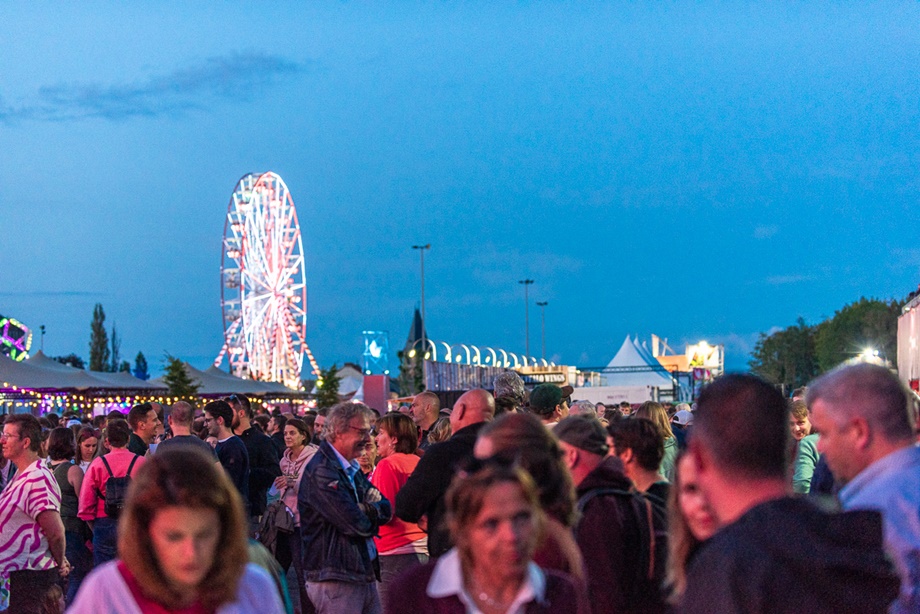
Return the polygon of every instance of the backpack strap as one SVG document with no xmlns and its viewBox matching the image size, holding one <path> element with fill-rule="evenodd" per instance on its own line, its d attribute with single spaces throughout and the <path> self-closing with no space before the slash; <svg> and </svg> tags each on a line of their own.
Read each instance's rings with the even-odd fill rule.
<svg viewBox="0 0 920 614">
<path fill-rule="evenodd" d="M 128 468 L 127 470 L 126 477 L 130 477 L 132 469 L 135 464 L 135 463 L 140 456 L 138 455 L 134 455 L 134 457 L 130 463 Z"/>
<path fill-rule="evenodd" d="M 98 458 L 100 458 L 108 473 L 110 478 L 114 478 L 115 477 L 110 466 L 104 454 Z M 105 497 L 101 489 L 97 487 L 96 490 L 97 494 L 100 499 L 104 499 Z"/>
<path fill-rule="evenodd" d="M 641 493 L 619 489 L 602 487 L 591 490 L 579 497 L 576 505 L 580 518 L 589 502 L 598 496 L 616 496 L 628 498 L 631 507 L 639 529 L 641 545 L 648 544 L 648 549 L 641 548 L 638 569 L 645 570 L 643 579 L 650 580 L 654 579 L 655 553 L 655 537 L 653 525 L 652 506 L 650 501 Z"/>
<path fill-rule="evenodd" d="M 113 478 L 115 477 L 111 468 L 105 457 L 105 455 L 101 455 L 100 458 L 106 469 L 110 477 Z"/>
</svg>

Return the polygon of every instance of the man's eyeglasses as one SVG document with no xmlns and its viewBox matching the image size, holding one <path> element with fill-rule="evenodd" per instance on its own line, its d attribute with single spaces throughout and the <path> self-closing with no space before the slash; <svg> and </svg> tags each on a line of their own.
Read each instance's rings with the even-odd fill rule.
<svg viewBox="0 0 920 614">
<path fill-rule="evenodd" d="M 4 433 L 0 433 L 0 440 L 5 440 L 13 437 L 18 438 L 19 436 L 18 434 L 12 433 L 2 432 Z"/>
<path fill-rule="evenodd" d="M 364 429 L 348 425 L 348 428 L 353 430 L 359 433 L 364 437 L 370 436 L 373 430 L 369 428 L 364 428 Z"/>
</svg>

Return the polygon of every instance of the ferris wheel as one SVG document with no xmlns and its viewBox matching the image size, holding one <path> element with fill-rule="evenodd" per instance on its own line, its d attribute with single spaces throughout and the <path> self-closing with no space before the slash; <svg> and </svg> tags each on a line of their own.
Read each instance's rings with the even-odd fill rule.
<svg viewBox="0 0 920 614">
<path fill-rule="evenodd" d="M 272 172 L 248 174 L 240 179 L 231 195 L 225 224 L 221 264 L 221 300 L 224 329 L 224 345 L 214 364 L 218 367 L 226 353 L 233 374 L 240 377 L 279 382 L 296 389 L 302 388 L 301 374 L 304 358 L 308 360 L 313 372 L 318 375 L 319 368 L 306 343 L 306 291 L 303 246 L 295 208 L 289 190 L 280 176 Z"/>
</svg>

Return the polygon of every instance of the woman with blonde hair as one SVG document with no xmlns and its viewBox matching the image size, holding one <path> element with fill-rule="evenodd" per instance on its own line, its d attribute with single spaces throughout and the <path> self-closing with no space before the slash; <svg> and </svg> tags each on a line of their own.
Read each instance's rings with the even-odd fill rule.
<svg viewBox="0 0 920 614">
<path fill-rule="evenodd" d="M 670 425 L 670 420 L 666 409 L 659 403 L 652 401 L 646 401 L 640 405 L 632 417 L 637 418 L 646 418 L 654 424 L 662 437 L 664 445 L 664 455 L 658 472 L 670 482 L 674 482 L 675 464 L 678 453 L 678 443 Z"/>
<path fill-rule="evenodd" d="M 557 439 L 534 415 L 522 413 L 507 413 L 488 424 L 480 431 L 474 450 L 475 457 L 483 460 L 491 458 L 508 464 L 516 463 L 531 475 L 537 485 L 541 508 L 546 513 L 545 538 L 535 552 L 534 561 L 543 568 L 565 572 L 581 582 L 585 579 L 582 556 L 574 537 L 572 528 L 576 520 L 575 491 L 571 475 L 562 458 L 562 452 Z"/>
<path fill-rule="evenodd" d="M 247 522 L 241 498 L 225 473 L 200 450 L 189 448 L 174 448 L 151 456 L 132 479 L 125 508 L 119 519 L 118 558 L 99 567 L 84 581 L 69 614 L 140 614 L 150 612 L 212 612 L 216 614 L 280 614 L 284 611 L 275 585 L 265 571 L 247 562 Z"/>
<path fill-rule="evenodd" d="M 542 569 L 531 560 L 543 530 L 545 518 L 539 504 L 536 487 L 530 475 L 521 468 L 493 462 L 488 462 L 472 473 L 461 472 L 454 479 L 446 495 L 447 521 L 456 546 L 444 555 L 411 573 L 401 575 L 390 589 L 386 610 L 390 614 L 426 612 L 452 613 L 479 612 L 483 614 L 529 613 L 577 614 L 585 611 L 584 593 L 568 575 Z"/>
<path fill-rule="evenodd" d="M 677 463 L 676 480 L 671 489 L 669 497 L 668 542 L 669 551 L 668 555 L 666 584 L 670 587 L 672 602 L 678 601 L 686 589 L 686 571 L 691 560 L 698 550 L 701 544 L 715 534 L 717 527 L 715 518 L 697 482 L 696 468 L 691 455 L 683 454 L 678 457 Z"/>
</svg>

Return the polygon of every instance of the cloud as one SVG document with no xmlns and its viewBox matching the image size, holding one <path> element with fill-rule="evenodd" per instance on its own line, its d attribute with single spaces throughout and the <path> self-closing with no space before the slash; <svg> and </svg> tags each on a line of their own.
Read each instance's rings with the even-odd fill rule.
<svg viewBox="0 0 920 614">
<path fill-rule="evenodd" d="M 765 226 L 761 225 L 756 227 L 753 234 L 754 238 L 761 240 L 767 239 L 772 237 L 778 233 L 779 229 L 777 226 L 773 225 L 769 226 Z"/>
<path fill-rule="evenodd" d="M 18 107 L 7 106 L 0 98 L 0 120 L 15 120 L 60 121 L 90 118 L 99 118 L 116 121 L 137 117 L 152 117 L 181 114 L 188 111 L 204 108 L 207 103 L 217 100 L 249 100 L 262 87 L 280 76 L 302 72 L 302 65 L 279 57 L 255 52 L 248 52 L 207 59 L 200 64 L 178 69 L 168 74 L 151 76 L 145 80 L 122 84 L 74 83 L 40 87 L 35 98 Z"/>
<path fill-rule="evenodd" d="M 770 285 L 783 285 L 804 282 L 813 280 L 815 277 L 808 275 L 779 275 L 775 276 L 766 277 L 766 283 Z"/>
</svg>

